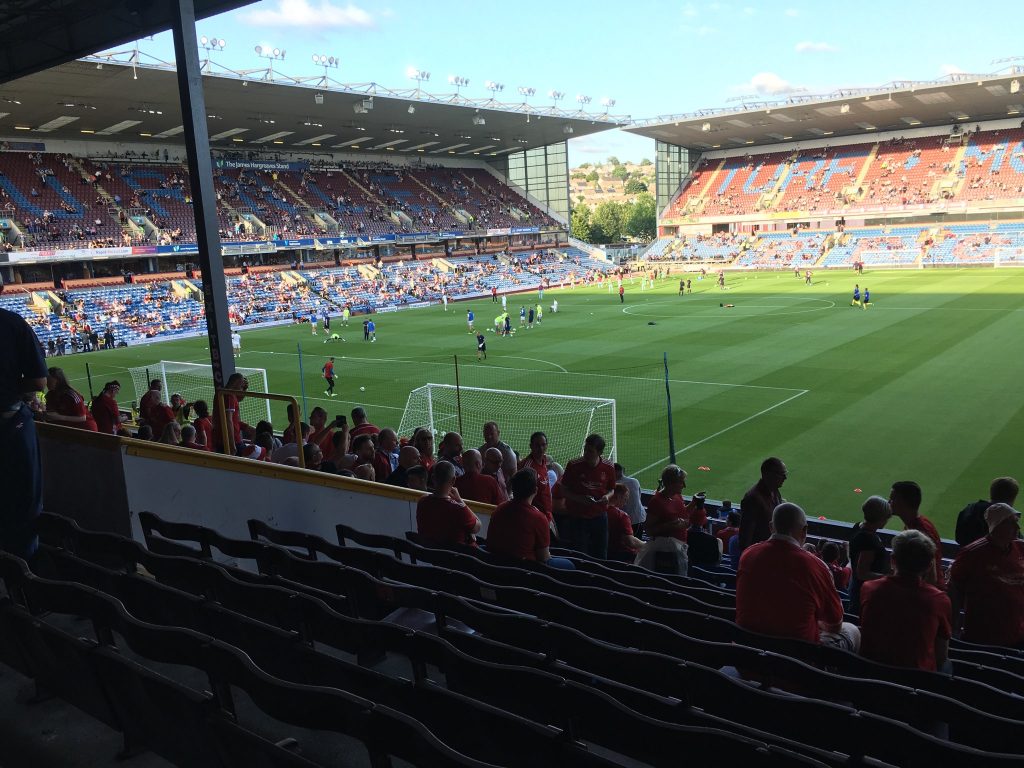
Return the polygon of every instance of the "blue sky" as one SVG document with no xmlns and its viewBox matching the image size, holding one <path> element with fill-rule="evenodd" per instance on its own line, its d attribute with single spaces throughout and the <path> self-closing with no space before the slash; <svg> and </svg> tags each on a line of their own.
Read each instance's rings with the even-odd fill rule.
<svg viewBox="0 0 1024 768">
<path fill-rule="evenodd" d="M 346 84 L 372 81 L 394 88 L 413 87 L 406 73 L 411 66 L 433 73 L 424 89 L 436 93 L 452 92 L 446 78 L 453 73 L 471 79 L 463 95 L 483 98 L 487 79 L 505 83 L 508 100 L 515 100 L 517 86 L 531 86 L 541 95 L 553 89 L 567 93 L 563 106 L 573 103 L 576 93 L 593 96 L 592 109 L 606 96 L 617 100 L 613 112 L 640 118 L 726 105 L 735 97 L 783 98 L 790 92 L 825 93 L 836 88 L 877 85 L 894 80 L 930 80 L 952 72 L 989 73 L 1008 65 L 991 63 L 995 59 L 1024 54 L 1017 3 L 983 0 L 955 10 L 915 0 L 900 3 L 865 0 L 854 4 L 792 0 L 757 2 L 663 2 L 635 0 L 623 4 L 597 0 L 586 3 L 423 0 L 263 0 L 248 7 L 198 23 L 199 34 L 226 39 L 227 45 L 213 60 L 236 70 L 266 65 L 253 51 L 257 43 L 287 50 L 287 57 L 274 68 L 293 76 L 322 74 L 310 59 L 314 52 L 338 56 L 342 64 L 330 76 Z M 617 131 L 569 141 L 571 164 L 601 160 L 614 153 L 623 160 L 653 159 L 653 142 Z M 173 55 L 169 34 L 141 43 L 142 50 L 170 61 Z M 551 103 L 537 95 L 533 103 Z"/>
</svg>

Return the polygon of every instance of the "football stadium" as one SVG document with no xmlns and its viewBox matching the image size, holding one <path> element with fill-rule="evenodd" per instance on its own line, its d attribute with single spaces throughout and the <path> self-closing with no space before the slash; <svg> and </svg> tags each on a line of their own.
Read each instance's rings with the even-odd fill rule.
<svg viewBox="0 0 1024 768">
<path fill-rule="evenodd" d="M 307 12 L 326 26 L 364 25 L 358 6 L 230 0 L 34 0 L 0 6 L 8 54 L 0 59 L 0 464 L 6 471 L 0 518 L 0 764 L 44 766 L 672 766 L 1024 766 L 1024 548 L 1016 507 L 1024 443 L 1024 124 L 1019 57 L 993 62 L 992 71 L 811 93 L 796 87 L 719 100 L 723 106 L 648 118 L 618 113 L 615 100 L 485 82 L 407 70 L 415 88 L 341 81 L 338 56 L 316 54 L 295 77 L 285 50 L 259 43 L 259 69 L 239 68 L 201 22 L 239 11 L 286 26 Z M 607 243 L 582 226 L 585 194 L 623 187 L 629 172 L 571 165 L 573 149 L 621 135 L 652 147 L 657 236 Z M 172 55 L 147 53 L 147 39 L 170 32 Z"/>
</svg>

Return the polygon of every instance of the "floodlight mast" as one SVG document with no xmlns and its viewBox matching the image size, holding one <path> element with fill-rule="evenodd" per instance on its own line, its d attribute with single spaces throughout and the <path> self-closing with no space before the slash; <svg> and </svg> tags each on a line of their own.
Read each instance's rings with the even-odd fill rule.
<svg viewBox="0 0 1024 768">
<path fill-rule="evenodd" d="M 505 86 L 504 84 L 496 82 L 492 80 L 487 80 L 484 85 L 487 90 L 491 91 L 491 103 L 495 102 L 495 95 L 504 90 Z"/>
<path fill-rule="evenodd" d="M 312 59 L 314 64 L 323 67 L 323 75 L 319 83 L 320 87 L 326 87 L 329 83 L 328 69 L 338 69 L 341 60 L 338 57 L 314 53 Z"/>
<path fill-rule="evenodd" d="M 409 67 L 407 70 L 407 76 L 417 82 L 415 94 L 416 99 L 420 97 L 422 88 L 422 83 L 430 80 L 431 73 L 414 67 Z"/>
<path fill-rule="evenodd" d="M 206 56 L 201 65 L 201 70 L 208 71 L 211 64 L 211 53 L 214 51 L 223 51 L 226 45 L 226 41 L 222 38 L 211 38 L 204 35 L 199 38 L 199 45 L 207 52 Z"/>
<path fill-rule="evenodd" d="M 460 88 L 468 86 L 470 82 L 469 78 L 457 75 L 449 75 L 448 80 L 449 84 L 454 85 L 456 89 L 456 97 L 460 96 Z"/>
<path fill-rule="evenodd" d="M 256 45 L 254 49 L 257 56 L 268 59 L 268 68 L 264 79 L 274 81 L 273 63 L 276 60 L 284 60 L 287 51 L 274 47 L 275 48 L 264 47 L 260 45 Z"/>
</svg>

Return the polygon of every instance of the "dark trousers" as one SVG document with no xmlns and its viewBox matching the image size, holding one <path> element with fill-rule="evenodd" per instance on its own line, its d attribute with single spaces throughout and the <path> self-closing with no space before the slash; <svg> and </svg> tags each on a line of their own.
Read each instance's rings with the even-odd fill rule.
<svg viewBox="0 0 1024 768">
<path fill-rule="evenodd" d="M 36 432 L 30 409 L 23 403 L 15 414 L 7 418 L 0 418 L 0 488 L 4 489 L 0 504 L 0 549 L 26 559 L 34 554 L 38 544 L 35 529 L 36 519 L 42 509 L 42 489 L 41 462 Z"/>
<path fill-rule="evenodd" d="M 594 557 L 603 559 L 607 558 L 608 544 L 608 527 L 607 514 L 603 512 L 598 516 L 593 518 L 583 518 L 567 516 L 560 521 L 560 538 L 570 547 Z"/>
</svg>

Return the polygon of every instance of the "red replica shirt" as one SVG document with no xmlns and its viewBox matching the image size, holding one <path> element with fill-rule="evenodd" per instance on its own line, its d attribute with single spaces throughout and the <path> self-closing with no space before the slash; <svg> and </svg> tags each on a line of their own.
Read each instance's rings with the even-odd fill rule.
<svg viewBox="0 0 1024 768">
<path fill-rule="evenodd" d="M 377 435 L 380 431 L 379 427 L 369 423 L 363 423 L 363 424 L 353 427 L 349 433 L 351 439 L 364 434 Z"/>
<path fill-rule="evenodd" d="M 471 475 L 464 475 L 456 479 L 455 486 L 462 498 L 495 505 L 501 504 L 507 500 L 507 496 L 498 485 L 497 480 L 493 477 L 479 473 L 475 473 Z"/>
<path fill-rule="evenodd" d="M 150 418 L 153 407 L 161 402 L 160 390 L 149 389 L 140 399 L 139 404 L 139 416 L 141 420 L 148 422 Z"/>
<path fill-rule="evenodd" d="M 1024 642 L 1024 541 L 1015 540 L 1008 551 L 997 546 L 987 536 L 960 549 L 951 569 L 950 584 L 963 595 L 965 615 L 963 639 L 974 643 L 1011 646 Z"/>
<path fill-rule="evenodd" d="M 608 520 L 608 547 L 609 553 L 628 553 L 634 555 L 639 551 L 634 546 L 626 546 L 624 542 L 627 536 L 633 536 L 633 528 L 628 514 L 616 507 L 610 505 L 607 512 Z"/>
<path fill-rule="evenodd" d="M 119 409 L 116 400 L 108 395 L 102 394 L 94 398 L 91 410 L 96 423 L 98 432 L 117 435 L 119 426 Z"/>
<path fill-rule="evenodd" d="M 550 531 L 548 518 L 532 505 L 513 499 L 499 505 L 491 517 L 487 532 L 487 549 L 497 554 L 519 559 L 536 561 L 536 550 L 547 548 L 550 543 Z"/>
<path fill-rule="evenodd" d="M 685 524 L 674 529 L 669 535 L 683 542 L 687 542 L 688 528 L 693 524 L 704 525 L 707 520 L 705 509 L 692 504 L 688 506 L 679 494 L 667 498 L 663 493 L 659 492 L 654 494 L 648 502 L 646 526 L 651 531 L 657 531 L 660 526 L 672 520 L 682 519 Z"/>
<path fill-rule="evenodd" d="M 949 598 L 943 591 L 914 577 L 891 576 L 863 583 L 861 590 L 860 626 L 862 635 L 861 655 L 885 664 L 936 671 L 935 645 L 937 637 L 949 638 L 951 634 L 951 606 Z"/>
<path fill-rule="evenodd" d="M 448 545 L 469 544 L 475 546 L 475 540 L 470 537 L 476 523 L 476 517 L 468 506 L 434 495 L 422 496 L 417 505 L 416 516 L 418 533 L 428 542 L 433 544 Z"/>
<path fill-rule="evenodd" d="M 925 534 L 932 540 L 936 547 L 935 556 L 935 564 L 937 580 L 941 584 L 944 580 L 944 575 L 942 565 L 942 544 L 941 539 L 937 530 L 933 523 L 927 518 L 919 515 L 911 524 L 906 526 L 907 529 L 915 529 Z"/>
<path fill-rule="evenodd" d="M 97 425 L 93 416 L 90 412 L 81 394 L 74 390 L 69 388 L 60 393 L 55 391 L 47 392 L 45 398 L 47 412 L 52 412 L 62 416 L 79 417 L 84 416 L 86 420 L 82 422 L 60 422 L 62 425 L 97 432 Z"/>
<path fill-rule="evenodd" d="M 175 420 L 174 412 L 170 407 L 161 403 L 158 403 L 151 408 L 149 413 L 148 422 L 152 428 L 155 440 L 159 440 L 166 426 Z"/>
<path fill-rule="evenodd" d="M 334 364 L 331 362 L 327 362 L 323 368 L 323 374 L 325 379 L 334 378 Z"/>
<path fill-rule="evenodd" d="M 568 462 L 560 481 L 566 490 L 579 495 L 595 497 L 602 497 L 614 490 L 616 479 L 614 466 L 603 458 L 596 466 L 591 466 L 581 457 Z M 607 510 L 607 501 L 596 504 L 582 504 L 566 497 L 566 511 L 569 516 L 585 518 L 598 517 Z"/>
<path fill-rule="evenodd" d="M 734 526 L 728 526 L 718 530 L 714 535 L 721 540 L 723 545 L 723 552 L 727 554 L 729 550 L 728 549 L 729 542 L 731 538 L 739 533 L 739 528 Z"/>
<path fill-rule="evenodd" d="M 745 629 L 769 635 L 819 642 L 819 620 L 830 626 L 840 623 L 843 616 L 842 605 L 829 570 L 819 558 L 786 539 L 773 538 L 747 548 L 741 556 L 737 577 L 736 600 L 736 623 Z"/>
<path fill-rule="evenodd" d="M 532 504 L 547 516 L 550 521 L 552 516 L 553 508 L 551 489 L 548 476 L 548 457 L 544 456 L 542 461 L 537 461 L 528 455 L 519 462 L 519 469 L 532 468 L 537 474 L 537 491 Z"/>
<path fill-rule="evenodd" d="M 242 437 L 239 410 L 239 403 L 236 396 L 231 394 L 226 394 L 222 397 L 229 427 L 232 431 L 234 443 L 236 450 L 241 445 Z M 213 428 L 213 443 L 216 450 L 224 450 L 224 443 L 221 431 L 221 420 L 216 406 L 212 416 Z"/>
<path fill-rule="evenodd" d="M 192 425 L 196 428 L 197 436 L 202 435 L 204 444 L 202 447 L 208 451 L 213 451 L 213 427 L 211 418 L 208 416 L 195 419 Z"/>
<path fill-rule="evenodd" d="M 372 462 L 374 469 L 376 482 L 385 482 L 390 475 L 392 471 L 390 455 L 384 451 L 379 449 L 375 451 Z M 325 452 L 324 459 L 328 460 Z"/>
</svg>

